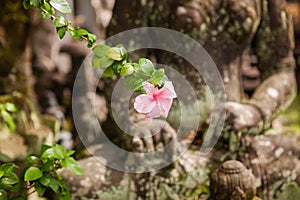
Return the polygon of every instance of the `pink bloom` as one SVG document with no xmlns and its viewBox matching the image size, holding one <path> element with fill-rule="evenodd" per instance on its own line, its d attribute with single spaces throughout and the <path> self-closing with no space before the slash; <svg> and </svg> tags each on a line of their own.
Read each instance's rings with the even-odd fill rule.
<svg viewBox="0 0 300 200">
<path fill-rule="evenodd" d="M 164 86 L 160 89 L 159 89 L 152 84 L 148 82 L 144 81 L 142 85 L 146 92 L 146 94 L 142 94 L 138 96 L 135 98 L 134 107 L 135 108 L 137 112 L 146 114 L 146 118 L 156 118 L 161 116 L 166 117 L 167 117 L 173 101 L 173 98 L 176 98 L 177 96 L 174 89 L 172 82 L 168 81 L 165 82 Z"/>
</svg>

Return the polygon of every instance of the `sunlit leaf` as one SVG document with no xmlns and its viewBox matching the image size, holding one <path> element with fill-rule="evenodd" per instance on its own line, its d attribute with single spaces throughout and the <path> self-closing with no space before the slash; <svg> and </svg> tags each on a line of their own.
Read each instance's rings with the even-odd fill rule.
<svg viewBox="0 0 300 200">
<path fill-rule="evenodd" d="M 72 13 L 72 10 L 69 5 L 67 1 L 65 0 L 50 0 L 50 2 L 49 2 L 51 6 L 55 7 L 54 8 L 62 13 Z"/>
<path fill-rule="evenodd" d="M 60 28 L 58 27 L 62 27 L 66 25 L 66 22 L 64 17 L 63 16 L 59 16 L 54 19 L 53 18 L 53 23 L 56 27 Z"/>
<path fill-rule="evenodd" d="M 25 164 L 32 163 L 39 163 L 40 161 L 40 159 L 38 157 L 34 156 L 30 156 L 26 158 L 25 163 Z"/>
<path fill-rule="evenodd" d="M 120 49 L 116 47 L 111 47 L 113 48 L 109 48 L 105 53 L 105 55 L 109 58 L 113 59 L 114 60 L 121 61 L 123 58 L 121 54 L 121 53 Z"/>
<path fill-rule="evenodd" d="M 126 76 L 130 75 L 134 72 L 134 68 L 132 64 L 128 63 L 126 63 L 121 69 L 120 75 L 122 76 Z"/>
<path fill-rule="evenodd" d="M 97 38 L 95 34 L 91 34 L 89 32 L 87 36 L 88 42 L 88 46 L 89 48 L 92 47 L 95 42 L 96 42 Z"/>
<path fill-rule="evenodd" d="M 83 173 L 82 169 L 79 164 L 78 164 L 74 158 L 70 157 L 65 159 L 61 162 L 62 167 L 66 168 L 67 169 L 77 175 L 82 175 Z"/>
<path fill-rule="evenodd" d="M 10 115 L 7 111 L 3 110 L 1 111 L 1 115 L 3 119 L 7 124 L 10 131 L 10 132 L 14 132 L 15 128 L 15 124 L 11 115 L 11 113 Z"/>
<path fill-rule="evenodd" d="M 73 39 L 81 41 L 83 40 L 82 36 L 86 36 L 88 35 L 88 31 L 84 29 L 75 29 L 73 30 L 72 30 L 69 32 Z"/>
<path fill-rule="evenodd" d="M 8 102 L 5 104 L 5 109 L 10 112 L 17 112 L 17 106 L 16 108 L 15 104 Z"/>
<path fill-rule="evenodd" d="M 25 173 L 24 178 L 25 181 L 31 181 L 36 180 L 42 177 L 43 175 L 42 171 L 37 167 L 33 166 L 32 166 L 28 168 Z"/>
</svg>

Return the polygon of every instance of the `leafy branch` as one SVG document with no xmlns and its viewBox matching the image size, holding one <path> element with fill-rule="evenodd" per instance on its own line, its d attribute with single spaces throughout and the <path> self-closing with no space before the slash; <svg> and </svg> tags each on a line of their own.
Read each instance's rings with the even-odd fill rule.
<svg viewBox="0 0 300 200">
<path fill-rule="evenodd" d="M 66 184 L 57 170 L 65 168 L 74 173 L 78 175 L 82 175 L 82 170 L 76 161 L 71 156 L 75 151 L 68 151 L 60 145 L 57 144 L 53 146 L 42 145 L 41 150 L 41 157 L 30 156 L 25 160 L 25 164 L 29 164 L 29 166 L 22 171 L 21 176 L 21 181 L 18 176 L 14 171 L 18 168 L 15 164 L 11 163 L 0 165 L 0 200 L 6 200 L 10 199 L 15 200 L 23 200 L 32 193 L 30 189 L 34 189 L 33 192 L 37 192 L 39 196 L 43 196 L 46 190 L 47 189 L 51 189 L 55 194 L 59 193 L 59 200 L 70 200 L 70 193 L 66 185 Z M 23 187 L 25 184 L 25 188 Z"/>
<path fill-rule="evenodd" d="M 27 9 L 31 7 L 34 7 L 42 11 L 40 15 L 42 19 L 51 19 L 56 28 L 57 33 L 60 39 L 63 39 L 67 31 L 73 39 L 81 41 L 85 39 L 88 43 L 87 47 L 92 48 L 95 43 L 97 39 L 96 35 L 90 33 L 86 30 L 81 28 L 75 29 L 72 25 L 71 21 L 67 20 L 62 16 L 55 16 L 55 10 L 65 14 L 72 13 L 72 10 L 66 0 L 24 0 L 23 3 L 24 8 Z"/>
<path fill-rule="evenodd" d="M 125 76 L 125 81 L 129 89 L 143 92 L 143 88 L 142 83 L 147 81 L 158 87 L 162 87 L 168 79 L 163 69 L 156 70 L 152 62 L 145 58 L 140 58 L 137 64 L 128 60 L 128 54 L 125 48 L 121 45 L 119 45 L 112 47 L 102 44 L 96 44 L 97 39 L 95 34 L 90 33 L 86 30 L 81 28 L 75 29 L 72 25 L 71 21 L 67 20 L 62 16 L 55 16 L 56 10 L 62 13 L 71 13 L 72 11 L 67 1 L 65 0 L 24 0 L 23 3 L 25 10 L 32 6 L 42 11 L 40 16 L 45 19 L 51 19 L 56 28 L 57 33 L 60 39 L 64 38 L 67 31 L 73 39 L 81 41 L 84 40 L 88 42 L 88 47 L 93 49 L 94 54 L 92 63 L 94 69 L 100 68 L 104 70 L 104 76 L 108 78 L 112 77 L 115 75 Z"/>
</svg>

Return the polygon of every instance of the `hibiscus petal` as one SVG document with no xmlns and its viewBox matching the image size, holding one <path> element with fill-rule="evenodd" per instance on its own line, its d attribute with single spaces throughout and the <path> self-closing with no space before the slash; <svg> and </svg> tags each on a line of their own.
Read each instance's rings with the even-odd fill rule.
<svg viewBox="0 0 300 200">
<path fill-rule="evenodd" d="M 143 87 L 147 94 L 152 96 L 152 95 L 157 93 L 158 92 L 158 88 L 156 87 L 152 84 L 146 81 L 142 83 Z"/>
<path fill-rule="evenodd" d="M 140 95 L 135 98 L 134 107 L 137 112 L 142 113 L 148 113 L 152 111 L 156 105 L 156 101 L 150 96 L 145 94 L 142 94 Z"/>
<path fill-rule="evenodd" d="M 159 99 L 158 103 L 161 111 L 160 115 L 164 117 L 167 117 L 169 112 L 172 105 L 173 99 L 171 98 L 162 98 L 160 99 Z"/>
<path fill-rule="evenodd" d="M 146 117 L 146 118 L 151 119 L 152 118 L 156 118 L 160 117 L 161 110 L 159 106 L 157 104 L 152 110 L 152 111 L 147 114 Z"/>
<path fill-rule="evenodd" d="M 168 81 L 166 81 L 163 87 L 164 88 L 161 88 L 158 92 L 158 94 L 157 94 L 159 98 L 176 98 L 177 96 L 173 86 L 172 82 Z"/>
</svg>

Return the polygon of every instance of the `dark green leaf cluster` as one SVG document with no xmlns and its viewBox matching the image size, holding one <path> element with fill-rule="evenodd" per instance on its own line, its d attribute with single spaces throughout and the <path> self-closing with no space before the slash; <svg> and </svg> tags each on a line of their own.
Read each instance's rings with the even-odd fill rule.
<svg viewBox="0 0 300 200">
<path fill-rule="evenodd" d="M 13 113 L 17 112 L 17 108 L 16 108 L 15 104 L 8 102 L 4 104 L 0 104 L 0 115 L 7 125 L 10 131 L 10 132 L 14 132 L 15 128 L 15 124 L 12 116 L 11 113 Z"/>
<path fill-rule="evenodd" d="M 148 81 L 153 84 L 158 86 L 162 86 L 166 80 L 168 80 L 165 74 L 164 69 L 160 69 L 156 70 L 152 62 L 145 58 L 139 58 L 138 63 L 134 63 L 127 61 L 128 57 L 127 51 L 122 45 L 118 45 L 115 47 L 110 47 L 103 44 L 98 44 L 93 50 L 94 54 L 92 62 L 93 68 L 96 69 L 100 68 L 104 70 L 104 77 L 111 77 L 118 74 L 121 76 L 125 76 L 125 82 L 129 89 L 137 91 L 142 91 L 142 84 L 144 81 Z"/>
<path fill-rule="evenodd" d="M 62 146 L 57 144 L 53 146 L 42 145 L 41 157 L 32 156 L 28 157 L 25 161 L 26 164 L 33 164 L 25 170 L 24 177 L 24 181 L 29 181 L 34 183 L 35 189 L 40 196 L 42 196 L 47 188 L 51 188 L 55 193 L 60 192 L 60 199 L 70 199 L 70 194 L 63 179 L 57 172 L 58 169 L 65 168 L 74 173 L 78 175 L 82 175 L 82 169 L 71 155 L 74 154 L 74 151 L 68 151 Z"/>
<path fill-rule="evenodd" d="M 2 200 L 6 200 L 10 199 L 15 200 L 26 200 L 26 197 L 21 195 L 9 196 L 10 194 L 8 193 L 15 193 L 19 191 L 21 187 L 20 185 L 18 176 L 14 172 L 16 168 L 18 168 L 15 164 L 10 163 L 6 164 L 0 165 L 0 199 Z"/>
<path fill-rule="evenodd" d="M 59 200 L 70 200 L 70 194 L 66 184 L 62 178 L 57 171 L 58 169 L 65 168 L 74 173 L 78 175 L 82 175 L 82 170 L 78 163 L 71 156 L 75 151 L 68 151 L 60 145 L 57 144 L 53 146 L 42 145 L 41 150 L 41 157 L 34 156 L 30 156 L 25 160 L 25 164 L 30 165 L 22 171 L 21 176 L 21 180 L 27 182 L 27 190 L 33 187 L 39 196 L 43 196 L 47 188 L 52 190 L 54 193 L 59 194 Z M 22 183 L 19 178 L 13 171 L 18 167 L 13 164 L 4 164 L 0 166 L 0 200 L 12 199 L 16 200 L 20 199 L 27 199 L 23 194 L 27 194 L 20 185 Z M 12 198 L 9 196 L 11 192 L 19 195 Z"/>
</svg>

